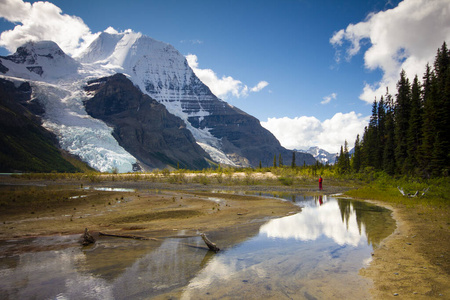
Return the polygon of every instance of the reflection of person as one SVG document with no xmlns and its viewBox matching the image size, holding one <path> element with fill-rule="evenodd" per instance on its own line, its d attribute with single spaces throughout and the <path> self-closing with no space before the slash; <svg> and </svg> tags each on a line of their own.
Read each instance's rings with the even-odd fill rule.
<svg viewBox="0 0 450 300">
<path fill-rule="evenodd" d="M 322 184 L 323 180 L 321 176 L 319 178 L 319 190 L 322 190 Z"/>
<path fill-rule="evenodd" d="M 322 205 L 323 203 L 322 195 L 320 195 L 319 198 L 319 204 Z"/>
</svg>

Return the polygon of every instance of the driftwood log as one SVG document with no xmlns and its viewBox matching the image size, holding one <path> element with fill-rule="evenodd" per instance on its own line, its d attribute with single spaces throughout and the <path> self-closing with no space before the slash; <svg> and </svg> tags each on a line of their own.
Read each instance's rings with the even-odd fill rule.
<svg viewBox="0 0 450 300">
<path fill-rule="evenodd" d="M 113 237 L 125 238 L 141 240 L 152 240 L 156 241 L 158 239 L 152 238 L 150 238 L 142 236 L 131 235 L 115 234 L 110 234 L 102 232 L 99 232 L 99 235 Z"/>
<path fill-rule="evenodd" d="M 85 228 L 85 231 L 82 237 L 81 244 L 84 246 L 86 246 L 96 242 L 95 238 L 90 234 L 87 228 Z"/>
<path fill-rule="evenodd" d="M 210 250 L 216 252 L 216 253 L 220 251 L 220 248 L 217 247 L 215 243 L 213 243 L 208 239 L 204 233 L 202 233 L 201 236 L 203 240 Z"/>
<path fill-rule="evenodd" d="M 150 238 L 142 236 L 133 235 L 119 234 L 113 234 L 102 232 L 97 233 L 101 236 L 105 236 L 123 238 L 142 240 L 149 240 L 158 241 L 158 239 L 154 238 Z M 95 238 L 90 234 L 87 228 L 85 228 L 85 232 L 82 236 L 81 243 L 84 246 L 86 246 L 96 242 Z M 203 232 L 201 236 L 203 240 L 209 249 L 210 250 L 216 252 L 216 253 L 220 251 L 220 248 L 214 243 L 209 240 Z M 193 245 L 188 245 L 191 246 Z"/>
</svg>

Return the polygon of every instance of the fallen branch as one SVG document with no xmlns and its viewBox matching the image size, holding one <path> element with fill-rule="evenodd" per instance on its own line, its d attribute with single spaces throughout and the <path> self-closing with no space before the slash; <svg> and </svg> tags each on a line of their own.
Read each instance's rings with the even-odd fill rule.
<svg viewBox="0 0 450 300">
<path fill-rule="evenodd" d="M 152 240 L 157 241 L 157 239 L 153 238 L 143 237 L 145 236 L 128 235 L 116 234 L 112 234 L 101 232 L 99 232 L 99 235 L 113 237 L 125 238 L 141 240 Z"/>
<path fill-rule="evenodd" d="M 398 186 L 399 187 L 397 187 L 399 191 L 402 195 L 406 197 L 413 198 L 418 196 L 421 197 L 425 195 L 425 193 L 429 190 L 429 186 L 428 188 L 423 190 L 423 191 L 419 196 L 419 192 L 418 190 L 413 194 L 409 193 L 405 193 L 403 189 L 404 188 L 402 188 Z"/>
<path fill-rule="evenodd" d="M 210 250 L 216 252 L 216 253 L 220 251 L 220 248 L 217 247 L 215 243 L 213 243 L 208 239 L 204 233 L 202 233 L 201 236 L 203 240 Z"/>
</svg>

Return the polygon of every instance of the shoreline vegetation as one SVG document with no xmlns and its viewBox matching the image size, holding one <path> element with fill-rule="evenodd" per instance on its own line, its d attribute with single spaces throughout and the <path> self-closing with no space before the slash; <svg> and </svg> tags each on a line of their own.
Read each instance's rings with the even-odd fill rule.
<svg viewBox="0 0 450 300">
<path fill-rule="evenodd" d="M 128 174 L 78 173 L 15 174 L 0 176 L 0 229 L 0 240 L 43 235 L 82 234 L 85 227 L 95 233 L 101 230 L 111 232 L 150 232 L 154 238 L 165 236 L 175 228 L 184 229 L 191 234 L 202 232 L 212 232 L 227 228 L 239 226 L 244 230 L 255 230 L 249 224 L 250 220 L 265 220 L 295 212 L 291 203 L 274 199 L 245 195 L 246 191 L 262 195 L 266 192 L 287 193 L 298 193 L 306 195 L 337 194 L 363 201 L 371 201 L 391 209 L 398 228 L 374 250 L 372 262 L 368 267 L 360 270 L 360 274 L 373 280 L 372 296 L 376 299 L 389 299 L 397 296 L 418 299 L 445 298 L 450 295 L 450 261 L 449 257 L 450 241 L 450 179 L 446 177 L 427 180 L 419 178 L 395 177 L 374 171 L 349 175 L 339 175 L 329 166 L 309 166 L 292 168 L 286 167 L 251 169 L 221 169 L 199 171 L 177 170 L 165 170 L 148 173 L 132 173 Z M 408 197 L 400 194 L 398 187 L 411 194 L 428 190 L 422 197 Z M 126 193 L 113 190 L 96 190 L 95 187 L 127 188 Z M 317 181 L 320 174 L 324 179 L 324 191 L 319 191 Z M 238 190 L 243 194 L 226 193 Z M 28 250 L 12 249 L 18 252 Z M 221 200 L 226 199 L 225 205 Z"/>
</svg>

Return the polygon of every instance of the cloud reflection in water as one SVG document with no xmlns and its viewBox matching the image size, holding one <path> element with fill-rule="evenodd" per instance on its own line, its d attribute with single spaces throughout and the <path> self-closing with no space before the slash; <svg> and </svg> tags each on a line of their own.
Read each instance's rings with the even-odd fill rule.
<svg viewBox="0 0 450 300">
<path fill-rule="evenodd" d="M 346 219 L 346 222 L 343 221 L 338 203 L 335 198 L 330 201 L 326 201 L 319 207 L 304 207 L 300 213 L 282 218 L 272 220 L 265 224 L 260 229 L 260 234 L 264 234 L 270 238 L 293 239 L 304 241 L 313 241 L 323 236 L 333 239 L 338 245 L 347 245 L 357 246 L 368 241 L 363 227 L 360 231 L 357 220 L 356 213 L 351 204 L 350 208 L 350 212 Z"/>
</svg>

